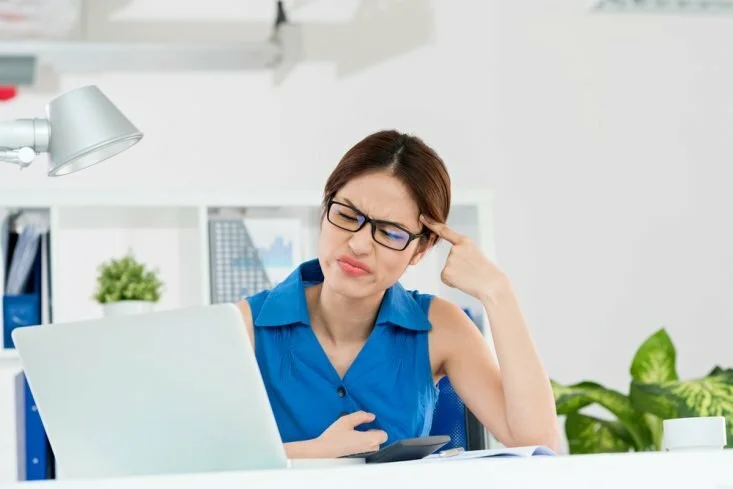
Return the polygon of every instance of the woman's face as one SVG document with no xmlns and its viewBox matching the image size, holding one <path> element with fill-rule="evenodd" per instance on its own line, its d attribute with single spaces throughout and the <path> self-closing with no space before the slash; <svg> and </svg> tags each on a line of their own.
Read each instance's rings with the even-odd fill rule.
<svg viewBox="0 0 733 489">
<path fill-rule="evenodd" d="M 351 298 L 367 297 L 382 292 L 398 281 L 409 265 L 418 263 L 424 253 L 420 246 L 420 238 L 412 239 L 404 250 L 392 249 L 402 247 L 409 235 L 405 231 L 416 234 L 421 233 L 423 227 L 419 221 L 419 209 L 406 188 L 399 180 L 390 174 L 379 172 L 357 177 L 344 186 L 334 197 L 330 212 L 322 221 L 318 250 L 319 261 L 329 287 L 341 294 Z M 365 217 L 395 224 L 381 224 L 375 231 L 375 238 L 391 247 L 384 246 L 375 241 L 371 223 L 364 224 L 359 231 L 354 232 L 343 228 L 355 228 Z"/>
</svg>

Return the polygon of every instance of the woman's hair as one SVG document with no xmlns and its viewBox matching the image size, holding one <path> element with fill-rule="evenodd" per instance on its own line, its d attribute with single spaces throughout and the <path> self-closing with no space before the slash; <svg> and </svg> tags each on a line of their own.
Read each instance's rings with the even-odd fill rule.
<svg viewBox="0 0 733 489">
<path fill-rule="evenodd" d="M 323 202 L 325 212 L 326 206 L 339 190 L 351 180 L 366 174 L 387 171 L 397 178 L 406 186 L 416 203 L 420 213 L 437 222 L 446 222 L 450 210 L 451 194 L 450 178 L 443 161 L 432 148 L 425 144 L 420 138 L 391 130 L 384 130 L 368 136 L 350 148 L 342 158 L 327 180 L 324 191 Z"/>
</svg>

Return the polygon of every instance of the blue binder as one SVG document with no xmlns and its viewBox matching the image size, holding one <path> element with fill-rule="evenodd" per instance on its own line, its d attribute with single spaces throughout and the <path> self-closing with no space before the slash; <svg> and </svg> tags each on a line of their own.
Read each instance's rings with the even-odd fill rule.
<svg viewBox="0 0 733 489">
<path fill-rule="evenodd" d="M 19 481 L 43 480 L 53 478 L 53 463 L 45 430 L 25 376 L 22 372 L 17 375 L 15 380 L 16 396 L 18 455 L 18 477 Z"/>
<path fill-rule="evenodd" d="M 4 348 L 14 348 L 14 344 L 10 332 L 19 327 L 37 325 L 41 323 L 41 315 L 40 294 L 33 293 L 29 294 L 3 296 L 2 304 L 3 314 L 3 344 Z"/>
<path fill-rule="evenodd" d="M 13 295 L 6 295 L 2 297 L 3 331 L 2 347 L 14 349 L 11 333 L 16 328 L 41 324 L 42 320 L 41 286 L 42 280 L 42 250 L 40 245 L 35 255 L 33 266 L 23 294 Z M 10 249 L 7 256 L 11 256 Z"/>
</svg>

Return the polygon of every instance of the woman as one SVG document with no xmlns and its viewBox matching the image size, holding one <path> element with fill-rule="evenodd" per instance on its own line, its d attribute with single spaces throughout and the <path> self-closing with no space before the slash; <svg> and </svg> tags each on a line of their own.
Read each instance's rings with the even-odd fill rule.
<svg viewBox="0 0 733 489">
<path fill-rule="evenodd" d="M 437 393 L 436 384 L 446 374 L 464 403 L 499 441 L 508 446 L 543 444 L 556 449 L 558 439 L 554 400 L 549 381 L 534 347 L 508 278 L 468 239 L 445 225 L 450 207 L 450 179 L 442 161 L 434 151 L 417 138 L 392 131 L 382 131 L 365 138 L 347 152 L 328 179 L 325 188 L 317 259 L 302 264 L 284 281 L 239 303 L 289 458 L 332 458 L 377 450 L 386 443 L 429 434 Z M 403 289 L 398 281 L 408 266 L 417 264 L 439 238 L 453 245 L 440 278 L 447 284 L 479 299 L 486 310 L 498 358 L 498 365 L 478 329 L 459 307 L 440 298 Z"/>
</svg>

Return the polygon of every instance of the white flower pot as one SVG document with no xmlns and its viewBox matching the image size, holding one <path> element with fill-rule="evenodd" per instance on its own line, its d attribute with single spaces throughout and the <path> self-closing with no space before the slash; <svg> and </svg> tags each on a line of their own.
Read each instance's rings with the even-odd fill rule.
<svg viewBox="0 0 733 489">
<path fill-rule="evenodd" d="M 128 315 L 145 313 L 153 311 L 154 303 L 150 301 L 128 300 L 123 301 L 113 302 L 103 304 L 104 316 L 108 317 L 111 316 Z"/>
</svg>

